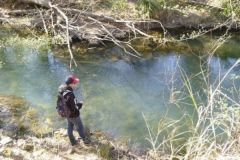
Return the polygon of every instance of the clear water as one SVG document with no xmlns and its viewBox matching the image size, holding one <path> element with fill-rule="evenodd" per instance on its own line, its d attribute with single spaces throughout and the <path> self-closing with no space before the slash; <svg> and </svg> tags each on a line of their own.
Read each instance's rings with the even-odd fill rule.
<svg viewBox="0 0 240 160">
<path fill-rule="evenodd" d="M 142 114 L 143 112 L 151 124 L 157 124 L 160 119 L 165 116 L 169 119 L 180 119 L 184 114 L 188 114 L 194 121 L 194 108 L 182 79 L 181 69 L 189 76 L 193 91 L 198 101 L 204 103 L 205 84 L 202 78 L 198 73 L 201 72 L 199 57 L 193 54 L 187 54 L 169 53 L 165 54 L 159 53 L 150 58 L 131 61 L 126 61 L 122 59 L 118 59 L 105 58 L 105 54 L 106 50 L 82 57 L 77 58 L 78 68 L 69 69 L 69 60 L 54 57 L 54 53 L 50 49 L 46 52 L 32 50 L 25 46 L 13 46 L 0 49 L 0 94 L 16 95 L 24 98 L 36 108 L 42 117 L 45 117 L 51 120 L 53 128 L 65 127 L 65 121 L 59 118 L 55 109 L 57 90 L 58 86 L 64 82 L 68 74 L 75 73 L 80 79 L 80 84 L 75 92 L 78 98 L 84 100 L 84 107 L 81 111 L 83 122 L 93 130 L 100 129 L 118 138 L 129 139 L 134 143 L 141 142 L 146 143 L 145 139 L 148 135 L 145 123 Z M 209 67 L 210 80 L 213 85 L 218 82 L 220 79 L 235 62 L 240 54 L 240 47 L 235 45 L 240 42 L 233 40 L 234 44 L 228 44 L 227 48 L 235 47 L 233 58 L 226 58 L 212 57 L 208 66 L 206 63 L 210 58 L 205 58 L 200 62 L 205 64 L 203 67 Z M 229 88 L 233 87 L 233 81 L 238 89 L 240 86 L 237 75 L 240 74 L 238 65 L 230 74 L 224 82 L 223 87 Z M 236 94 L 232 94 L 231 96 L 236 102 L 240 100 Z M 115 53 L 117 48 L 109 48 L 108 52 Z M 233 54 L 226 49 L 223 54 Z"/>
</svg>

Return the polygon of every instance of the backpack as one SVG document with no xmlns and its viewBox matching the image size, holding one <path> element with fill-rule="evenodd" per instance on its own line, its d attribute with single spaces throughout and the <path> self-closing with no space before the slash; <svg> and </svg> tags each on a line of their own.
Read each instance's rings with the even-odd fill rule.
<svg viewBox="0 0 240 160">
<path fill-rule="evenodd" d="M 60 92 L 58 95 L 57 102 L 57 107 L 56 107 L 58 114 L 62 117 L 69 117 L 71 113 L 71 112 L 67 106 L 66 103 L 66 99 L 65 101 L 64 95 L 65 95 L 70 92 L 72 91 L 66 90 L 64 92 Z"/>
</svg>

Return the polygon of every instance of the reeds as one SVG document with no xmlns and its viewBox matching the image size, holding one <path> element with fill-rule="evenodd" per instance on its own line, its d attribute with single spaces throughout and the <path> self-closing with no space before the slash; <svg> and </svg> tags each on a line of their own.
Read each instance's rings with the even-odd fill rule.
<svg viewBox="0 0 240 160">
<path fill-rule="evenodd" d="M 201 67 L 201 72 L 196 75 L 201 76 L 204 84 L 204 100 L 202 101 L 197 98 L 197 94 L 193 90 L 192 81 L 194 80 L 187 75 L 183 69 L 179 67 L 180 72 L 183 84 L 185 87 L 194 109 L 194 115 L 184 114 L 180 120 L 169 120 L 164 117 L 162 117 L 156 130 L 152 128 L 144 114 L 143 115 L 148 132 L 148 140 L 151 146 L 146 159 L 171 159 L 198 160 L 207 159 L 205 160 L 214 159 L 240 159 L 240 155 L 239 151 L 240 145 L 240 104 L 234 97 L 238 96 L 240 89 L 237 88 L 234 83 L 232 85 L 235 89 L 231 93 L 231 97 L 222 85 L 224 81 L 230 77 L 231 72 L 240 64 L 240 60 L 238 60 L 222 75 L 219 74 L 214 83 L 211 82 L 210 77 L 209 65 L 213 54 L 216 50 L 213 52 L 209 52 L 207 62 L 205 58 L 205 67 Z M 182 126 L 185 126 L 185 131 L 181 130 Z M 223 43 L 215 46 L 219 48 Z"/>
</svg>

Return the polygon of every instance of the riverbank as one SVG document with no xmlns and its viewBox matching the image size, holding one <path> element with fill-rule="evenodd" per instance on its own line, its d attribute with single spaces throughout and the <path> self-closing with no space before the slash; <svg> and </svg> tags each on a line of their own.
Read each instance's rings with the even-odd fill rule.
<svg viewBox="0 0 240 160">
<path fill-rule="evenodd" d="M 86 134 L 90 137 L 92 142 L 88 145 L 84 144 L 81 139 L 78 139 L 78 144 L 74 152 L 69 152 L 71 146 L 70 146 L 67 134 L 67 130 L 62 128 L 44 134 L 34 133 L 34 129 L 29 132 L 29 128 L 25 127 L 24 131 L 20 129 L 14 116 L 16 112 L 14 112 L 13 108 L 17 109 L 22 117 L 29 117 L 21 112 L 21 107 L 26 103 L 21 99 L 23 98 L 7 96 L 0 96 L 0 159 L 9 160 L 32 160 L 50 160 L 54 159 L 61 160 L 77 160 L 81 159 L 98 160 L 108 159 L 119 160 L 135 160 L 133 159 L 142 160 L 177 159 L 224 159 L 226 160 L 239 159 L 240 156 L 238 152 L 239 146 L 239 127 L 235 126 L 239 123 L 239 118 L 236 116 L 240 113 L 238 108 L 223 108 L 213 120 L 217 120 L 215 125 L 224 125 L 228 124 L 231 126 L 225 126 L 224 129 L 225 138 L 223 138 L 221 134 L 216 135 L 216 144 L 213 144 L 214 139 L 211 139 L 213 130 L 208 130 L 209 126 L 205 128 L 199 127 L 204 131 L 197 134 L 192 133 L 185 143 L 178 146 L 174 146 L 174 141 L 177 141 L 178 133 L 176 136 L 174 129 L 169 130 L 169 133 L 165 140 L 159 144 L 154 139 L 157 139 L 160 134 L 173 123 L 178 123 L 178 121 L 174 122 L 167 122 L 164 128 L 164 124 L 160 124 L 163 128 L 156 133 L 150 133 L 150 138 L 153 148 L 149 149 L 145 153 L 137 154 L 129 148 L 125 142 L 118 141 L 113 139 L 109 136 L 100 131 L 94 131 L 86 130 Z M 200 115 L 199 123 L 205 123 L 209 116 L 207 115 Z M 37 128 L 42 128 L 42 125 L 36 125 Z M 231 115 L 233 117 L 226 118 L 227 115 Z M 74 131 L 75 137 L 78 137 L 77 133 Z M 198 112 L 202 110 L 200 105 Z M 168 142 L 173 148 L 168 146 Z M 34 118 L 29 120 L 33 122 Z M 149 127 L 147 122 L 146 125 Z M 156 147 L 159 145 L 160 148 Z"/>
<path fill-rule="evenodd" d="M 0 10 L 1 16 L 0 20 L 2 25 L 12 28 L 17 28 L 18 30 L 35 29 L 44 33 L 53 39 L 55 43 L 63 44 L 71 47 L 71 44 L 77 42 L 89 47 L 96 46 L 104 46 L 109 42 L 113 43 L 127 52 L 136 56 L 140 56 L 138 51 L 131 45 L 140 39 L 147 39 L 154 49 L 159 45 L 168 45 L 176 41 L 183 41 L 186 39 L 191 39 L 199 36 L 205 33 L 217 30 L 239 30 L 240 23 L 237 11 L 235 16 L 225 13 L 225 8 L 221 8 L 224 4 L 219 3 L 215 4 L 204 3 L 182 2 L 173 1 L 168 3 L 160 4 L 155 4 L 155 2 L 144 3 L 144 0 L 140 3 L 139 1 L 129 1 L 123 0 L 115 2 L 110 0 L 106 1 L 74 1 L 64 2 L 56 0 L 52 1 L 46 0 L 37 1 L 31 0 L 22 0 L 18 2 L 12 1 L 6 3 L 2 2 Z M 174 31 L 183 30 L 181 38 L 173 39 L 170 30 Z M 162 34 L 154 35 L 150 34 L 153 30 L 157 30 Z M 187 29 L 191 29 L 190 31 L 186 33 Z"/>
<path fill-rule="evenodd" d="M 141 156 L 137 156 L 132 153 L 125 142 L 117 141 L 112 138 L 108 135 L 100 131 L 94 131 L 92 132 L 88 129 L 85 130 L 85 134 L 90 138 L 92 142 L 88 145 L 84 145 L 84 144 L 79 138 L 78 141 L 79 143 L 77 147 L 76 152 L 72 153 L 68 153 L 71 147 L 68 138 L 66 129 L 61 128 L 55 131 L 51 130 L 47 124 L 40 124 L 38 119 L 32 115 L 30 118 L 27 111 L 35 109 L 26 107 L 26 102 L 22 98 L 10 96 L 5 96 L 1 95 L 0 98 L 0 159 L 20 159 L 39 159 L 49 160 L 56 159 L 70 159 L 74 160 L 81 159 L 94 159 L 98 160 L 103 159 L 141 159 Z M 24 122 L 20 117 L 28 117 Z M 78 137 L 77 132 L 74 132 L 75 137 Z M 23 122 L 28 123 L 23 126 Z M 31 126 L 35 124 L 35 127 Z M 41 133 L 39 132 L 41 129 Z"/>
<path fill-rule="evenodd" d="M 2 134 L 2 130 L 0 130 L 0 158 L 3 159 L 15 159 L 13 160 L 20 159 L 18 160 L 25 159 L 34 159 L 38 160 L 42 159 L 46 160 L 59 159 L 69 159 L 73 160 L 84 159 L 94 160 L 109 159 L 142 159 L 139 155 L 139 157 L 130 153 L 126 148 L 124 150 L 123 145 L 116 145 L 116 142 L 111 141 L 110 139 L 106 137 L 100 132 L 96 132 L 92 133 L 91 137 L 92 141 L 90 145 L 85 145 L 79 138 L 78 145 L 73 153 L 69 152 L 71 148 L 66 132 L 66 129 L 59 129 L 53 133 L 53 135 L 41 138 L 26 134 L 21 136 L 15 137 L 6 136 Z M 74 134 L 77 138 L 77 134 L 75 131 Z"/>
<path fill-rule="evenodd" d="M 72 160 L 87 159 L 91 160 L 112 159 L 142 159 L 139 155 L 139 157 L 132 154 L 125 148 L 124 150 L 123 145 L 116 145 L 116 142 L 111 141 L 110 139 L 104 136 L 101 132 L 97 133 L 97 132 L 92 133 L 91 137 L 92 141 L 90 145 L 85 145 L 79 138 L 77 147 L 73 153 L 69 152 L 71 148 L 65 129 L 61 129 L 56 131 L 50 136 L 41 138 L 26 134 L 21 136 L 15 137 L 6 136 L 2 134 L 2 130 L 0 130 L 0 159 L 12 159 L 17 160 L 15 159 L 22 160 L 22 159 L 49 160 L 55 159 L 62 160 L 66 160 L 64 159 Z M 74 134 L 77 138 L 77 135 L 75 131 Z"/>
</svg>

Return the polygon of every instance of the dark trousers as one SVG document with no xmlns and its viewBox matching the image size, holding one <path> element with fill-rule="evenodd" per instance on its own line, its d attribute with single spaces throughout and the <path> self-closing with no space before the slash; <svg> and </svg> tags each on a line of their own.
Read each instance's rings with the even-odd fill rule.
<svg viewBox="0 0 240 160">
<path fill-rule="evenodd" d="M 79 116 L 75 118 L 67 118 L 68 126 L 67 133 L 68 131 L 68 136 L 72 146 L 76 145 L 77 143 L 77 142 L 73 134 L 74 125 L 76 128 L 77 132 L 78 132 L 80 137 L 84 140 L 85 138 L 84 129 L 80 116 Z"/>
</svg>

